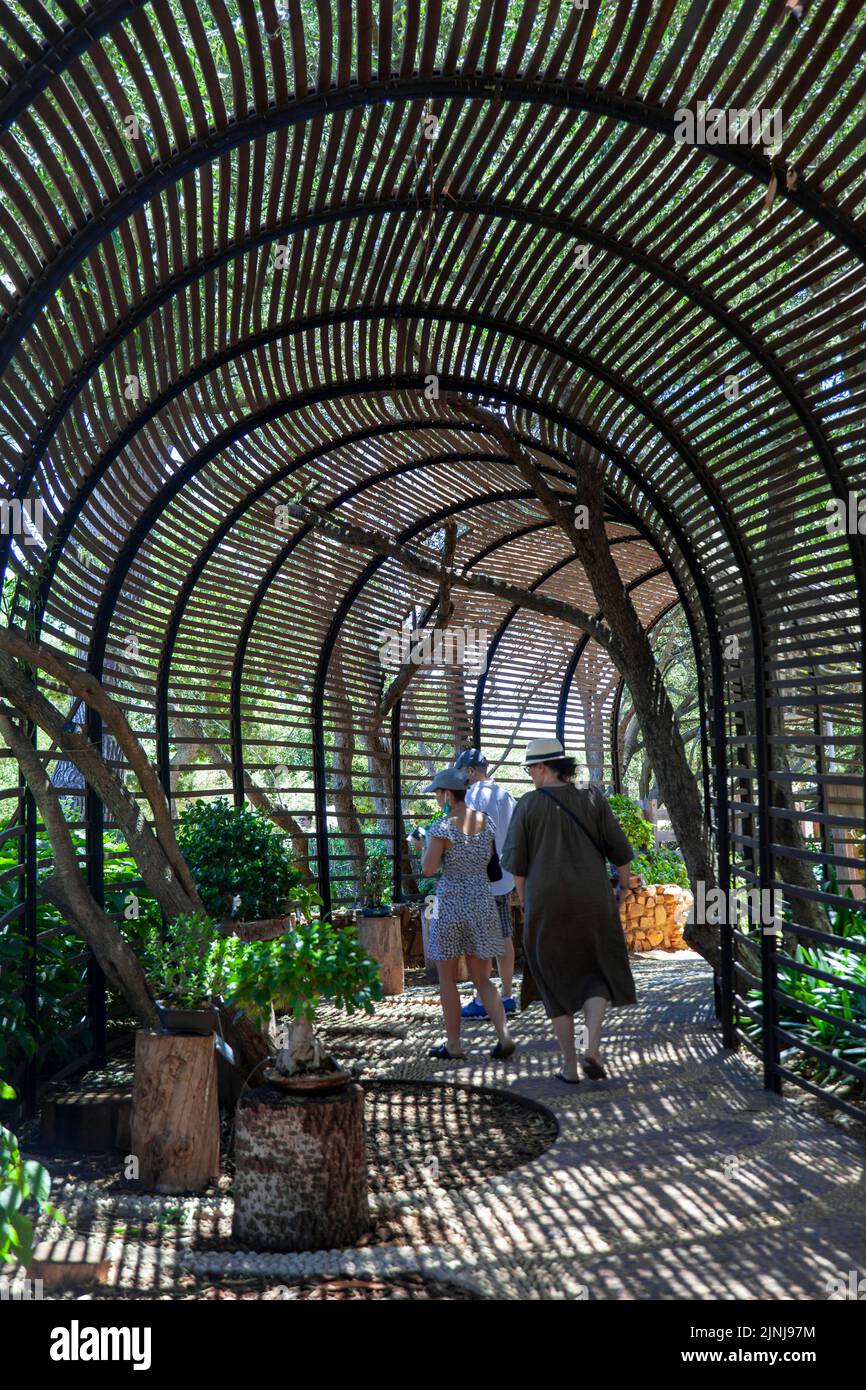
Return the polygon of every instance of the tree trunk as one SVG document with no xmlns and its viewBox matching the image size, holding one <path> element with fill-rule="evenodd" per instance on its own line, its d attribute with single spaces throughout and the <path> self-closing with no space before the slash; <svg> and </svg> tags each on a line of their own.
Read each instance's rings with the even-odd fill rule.
<svg viewBox="0 0 866 1390">
<path fill-rule="evenodd" d="M 14 691 L 44 699 L 12 659 L 47 672 L 98 713 L 125 756 L 150 807 L 154 825 L 154 835 L 186 898 L 193 906 L 175 910 L 185 912 L 201 910 L 201 904 L 187 864 L 178 847 L 167 801 L 155 771 L 120 707 L 109 696 L 95 676 L 72 668 L 61 654 L 46 644 L 28 642 L 19 631 L 0 628 L 0 650 L 4 655 L 0 668 L 5 683 L 10 680 L 13 688 L 7 692 L 14 703 L 23 708 L 14 697 Z M 62 737 L 52 736 L 90 780 L 87 769 L 80 757 L 82 741 L 88 745 L 86 736 L 68 735 L 77 742 L 65 743 L 62 733 L 64 718 L 45 700 L 44 706 L 58 722 Z M 114 785 L 134 810 L 134 824 L 144 820 L 136 805 L 119 784 L 97 750 L 93 750 Z M 27 710 L 28 716 L 44 727 L 34 714 Z M 116 805 L 110 805 L 111 813 L 116 815 Z"/>
<path fill-rule="evenodd" d="M 237 1065 L 243 1073 L 245 1080 L 268 1059 L 274 1057 L 279 1048 L 271 1010 L 271 1025 L 267 1031 L 258 1028 L 247 1015 L 242 1015 L 234 1008 L 224 1003 L 219 1003 L 220 1016 L 224 1040 L 233 1051 Z"/>
<path fill-rule="evenodd" d="M 132 1134 L 131 1152 L 138 1161 L 140 1181 L 145 1189 L 163 1193 L 197 1192 L 219 1179 L 220 1163 L 216 1057 L 213 1036 L 181 1036 L 141 1031 L 136 1034 L 135 1076 L 133 1091 Z"/>
<path fill-rule="evenodd" d="M 611 652 L 626 681 L 643 734 L 646 754 L 654 772 L 693 886 L 702 881 L 708 889 L 716 884 L 715 868 L 698 785 L 688 762 L 687 752 L 648 637 L 615 564 L 604 529 L 602 475 L 589 464 L 576 467 L 576 503 L 587 507 L 589 525 L 583 530 L 570 525 L 576 552 L 584 567 L 600 611 L 604 613 L 612 635 Z M 695 922 L 689 929 L 689 944 L 706 956 L 716 969 L 720 965 L 718 927 Z"/>
<path fill-rule="evenodd" d="M 367 1165 L 364 1134 L 364 1092 L 356 1083 L 321 1095 L 299 1096 L 263 1088 L 246 1093 L 236 1111 L 234 1239 L 258 1251 L 296 1251 L 342 1248 L 353 1245 L 371 1226 L 367 1189 Z"/>
<path fill-rule="evenodd" d="M 138 805 L 111 771 L 99 750 L 84 731 L 66 732 L 64 717 L 41 693 L 10 657 L 0 651 L 0 689 L 15 707 L 49 736 L 57 747 L 61 748 L 81 771 L 89 784 L 102 800 L 124 835 L 148 889 L 152 892 L 162 910 L 170 917 L 201 911 L 202 905 L 188 868 L 171 833 L 172 854 L 170 858 L 164 835 L 161 839 L 150 829 Z"/>
<path fill-rule="evenodd" d="M 55 904 L 73 927 L 89 945 L 106 976 L 109 986 L 121 993 L 141 1024 L 146 1027 L 158 1027 L 158 1014 L 144 974 L 136 956 L 112 920 L 95 901 L 79 869 L 76 852 L 59 803 L 58 792 L 51 786 L 34 746 L 8 717 L 0 715 L 0 731 L 16 759 L 36 802 L 52 846 L 55 868 L 53 874 L 39 885 L 47 900 Z"/>
</svg>

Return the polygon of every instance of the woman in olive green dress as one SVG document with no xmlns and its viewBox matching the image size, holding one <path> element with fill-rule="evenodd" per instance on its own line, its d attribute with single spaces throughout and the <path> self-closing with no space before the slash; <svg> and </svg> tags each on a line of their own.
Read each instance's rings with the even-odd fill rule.
<svg viewBox="0 0 866 1390">
<path fill-rule="evenodd" d="M 534 739 L 527 746 L 525 764 L 536 789 L 521 798 L 514 813 L 500 861 L 513 874 L 525 915 L 524 952 L 564 1058 L 558 1078 L 571 1084 L 580 1081 L 574 1033 L 574 1015 L 583 1008 L 588 1039 L 581 1064 L 586 1075 L 594 1079 L 606 1076 L 600 1057 L 601 1030 L 607 1006 L 634 1005 L 637 1001 L 617 904 L 619 893 L 629 885 L 629 863 L 635 854 L 599 788 L 576 789 L 572 784 L 576 766 L 556 739 Z M 617 867 L 619 887 L 615 894 L 608 875 L 607 860 Z"/>
</svg>

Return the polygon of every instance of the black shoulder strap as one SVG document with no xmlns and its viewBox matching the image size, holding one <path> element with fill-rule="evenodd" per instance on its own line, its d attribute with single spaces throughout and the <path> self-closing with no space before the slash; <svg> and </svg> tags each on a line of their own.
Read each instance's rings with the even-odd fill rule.
<svg viewBox="0 0 866 1390">
<path fill-rule="evenodd" d="M 590 842 L 595 850 L 606 862 L 607 856 L 596 843 L 575 813 L 567 807 L 549 791 L 545 787 L 536 789 L 543 795 L 547 796 L 555 805 L 575 823 L 584 835 Z"/>
</svg>

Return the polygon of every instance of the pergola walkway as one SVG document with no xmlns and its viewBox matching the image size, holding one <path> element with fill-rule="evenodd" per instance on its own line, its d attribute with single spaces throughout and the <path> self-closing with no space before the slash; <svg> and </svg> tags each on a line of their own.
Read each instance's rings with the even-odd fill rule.
<svg viewBox="0 0 866 1390">
<path fill-rule="evenodd" d="M 698 956 L 635 959 L 639 1007 L 616 1011 L 605 1045 L 611 1080 L 568 1088 L 551 1078 L 558 1065 L 539 1005 L 516 1018 L 519 1051 L 507 1065 L 488 1059 L 493 1030 L 485 1023 L 466 1024 L 467 1065 L 437 1064 L 426 1057 L 427 1047 L 441 1037 L 434 990 L 414 989 L 379 1006 L 375 1018 L 357 1023 L 381 1040 L 383 1024 L 408 1032 L 387 1044 L 367 1070 L 376 1078 L 436 1078 L 508 1089 L 550 1108 L 560 1124 L 559 1138 L 539 1159 L 485 1182 L 453 1189 L 426 1187 L 396 1199 L 448 1237 L 434 1243 L 410 1246 L 391 1243 L 343 1252 L 269 1256 L 190 1249 L 151 1251 L 131 1243 L 110 1245 L 109 1253 L 118 1283 L 173 1285 L 180 1272 L 218 1281 L 221 1276 L 268 1273 L 276 1283 L 307 1275 L 391 1275 L 409 1271 L 463 1285 L 489 1298 L 719 1300 L 738 1299 L 824 1300 L 830 1280 L 866 1269 L 864 1139 L 831 1125 L 794 1101 L 768 1094 L 744 1058 L 720 1050 L 708 967 Z M 225 1224 L 231 1209 L 230 1197 L 182 1200 L 189 1232 Z M 102 1217 L 133 1218 L 141 1203 L 177 1210 L 179 1199 L 122 1197 L 99 1200 Z M 373 1203 L 395 1208 L 394 1193 Z"/>
</svg>

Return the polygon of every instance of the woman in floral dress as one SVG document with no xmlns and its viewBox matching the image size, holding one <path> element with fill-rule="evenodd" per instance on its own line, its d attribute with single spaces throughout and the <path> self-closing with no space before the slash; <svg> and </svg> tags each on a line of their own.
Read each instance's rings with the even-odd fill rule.
<svg viewBox="0 0 866 1390">
<path fill-rule="evenodd" d="M 464 1058 L 460 1042 L 461 1006 L 457 985 L 459 959 L 465 956 L 469 974 L 500 1039 L 490 1055 L 496 1058 L 510 1057 L 515 1045 L 508 1029 L 502 998 L 490 979 L 492 957 L 501 946 L 501 926 L 488 884 L 487 867 L 494 851 L 494 828 L 488 817 L 465 805 L 466 781 L 462 774 L 451 768 L 437 774 L 426 791 L 433 791 L 445 814 L 428 828 L 421 870 L 428 877 L 442 867 L 428 930 L 428 957 L 437 962 L 446 1042 L 431 1050 L 430 1055 L 445 1058 Z"/>
</svg>

